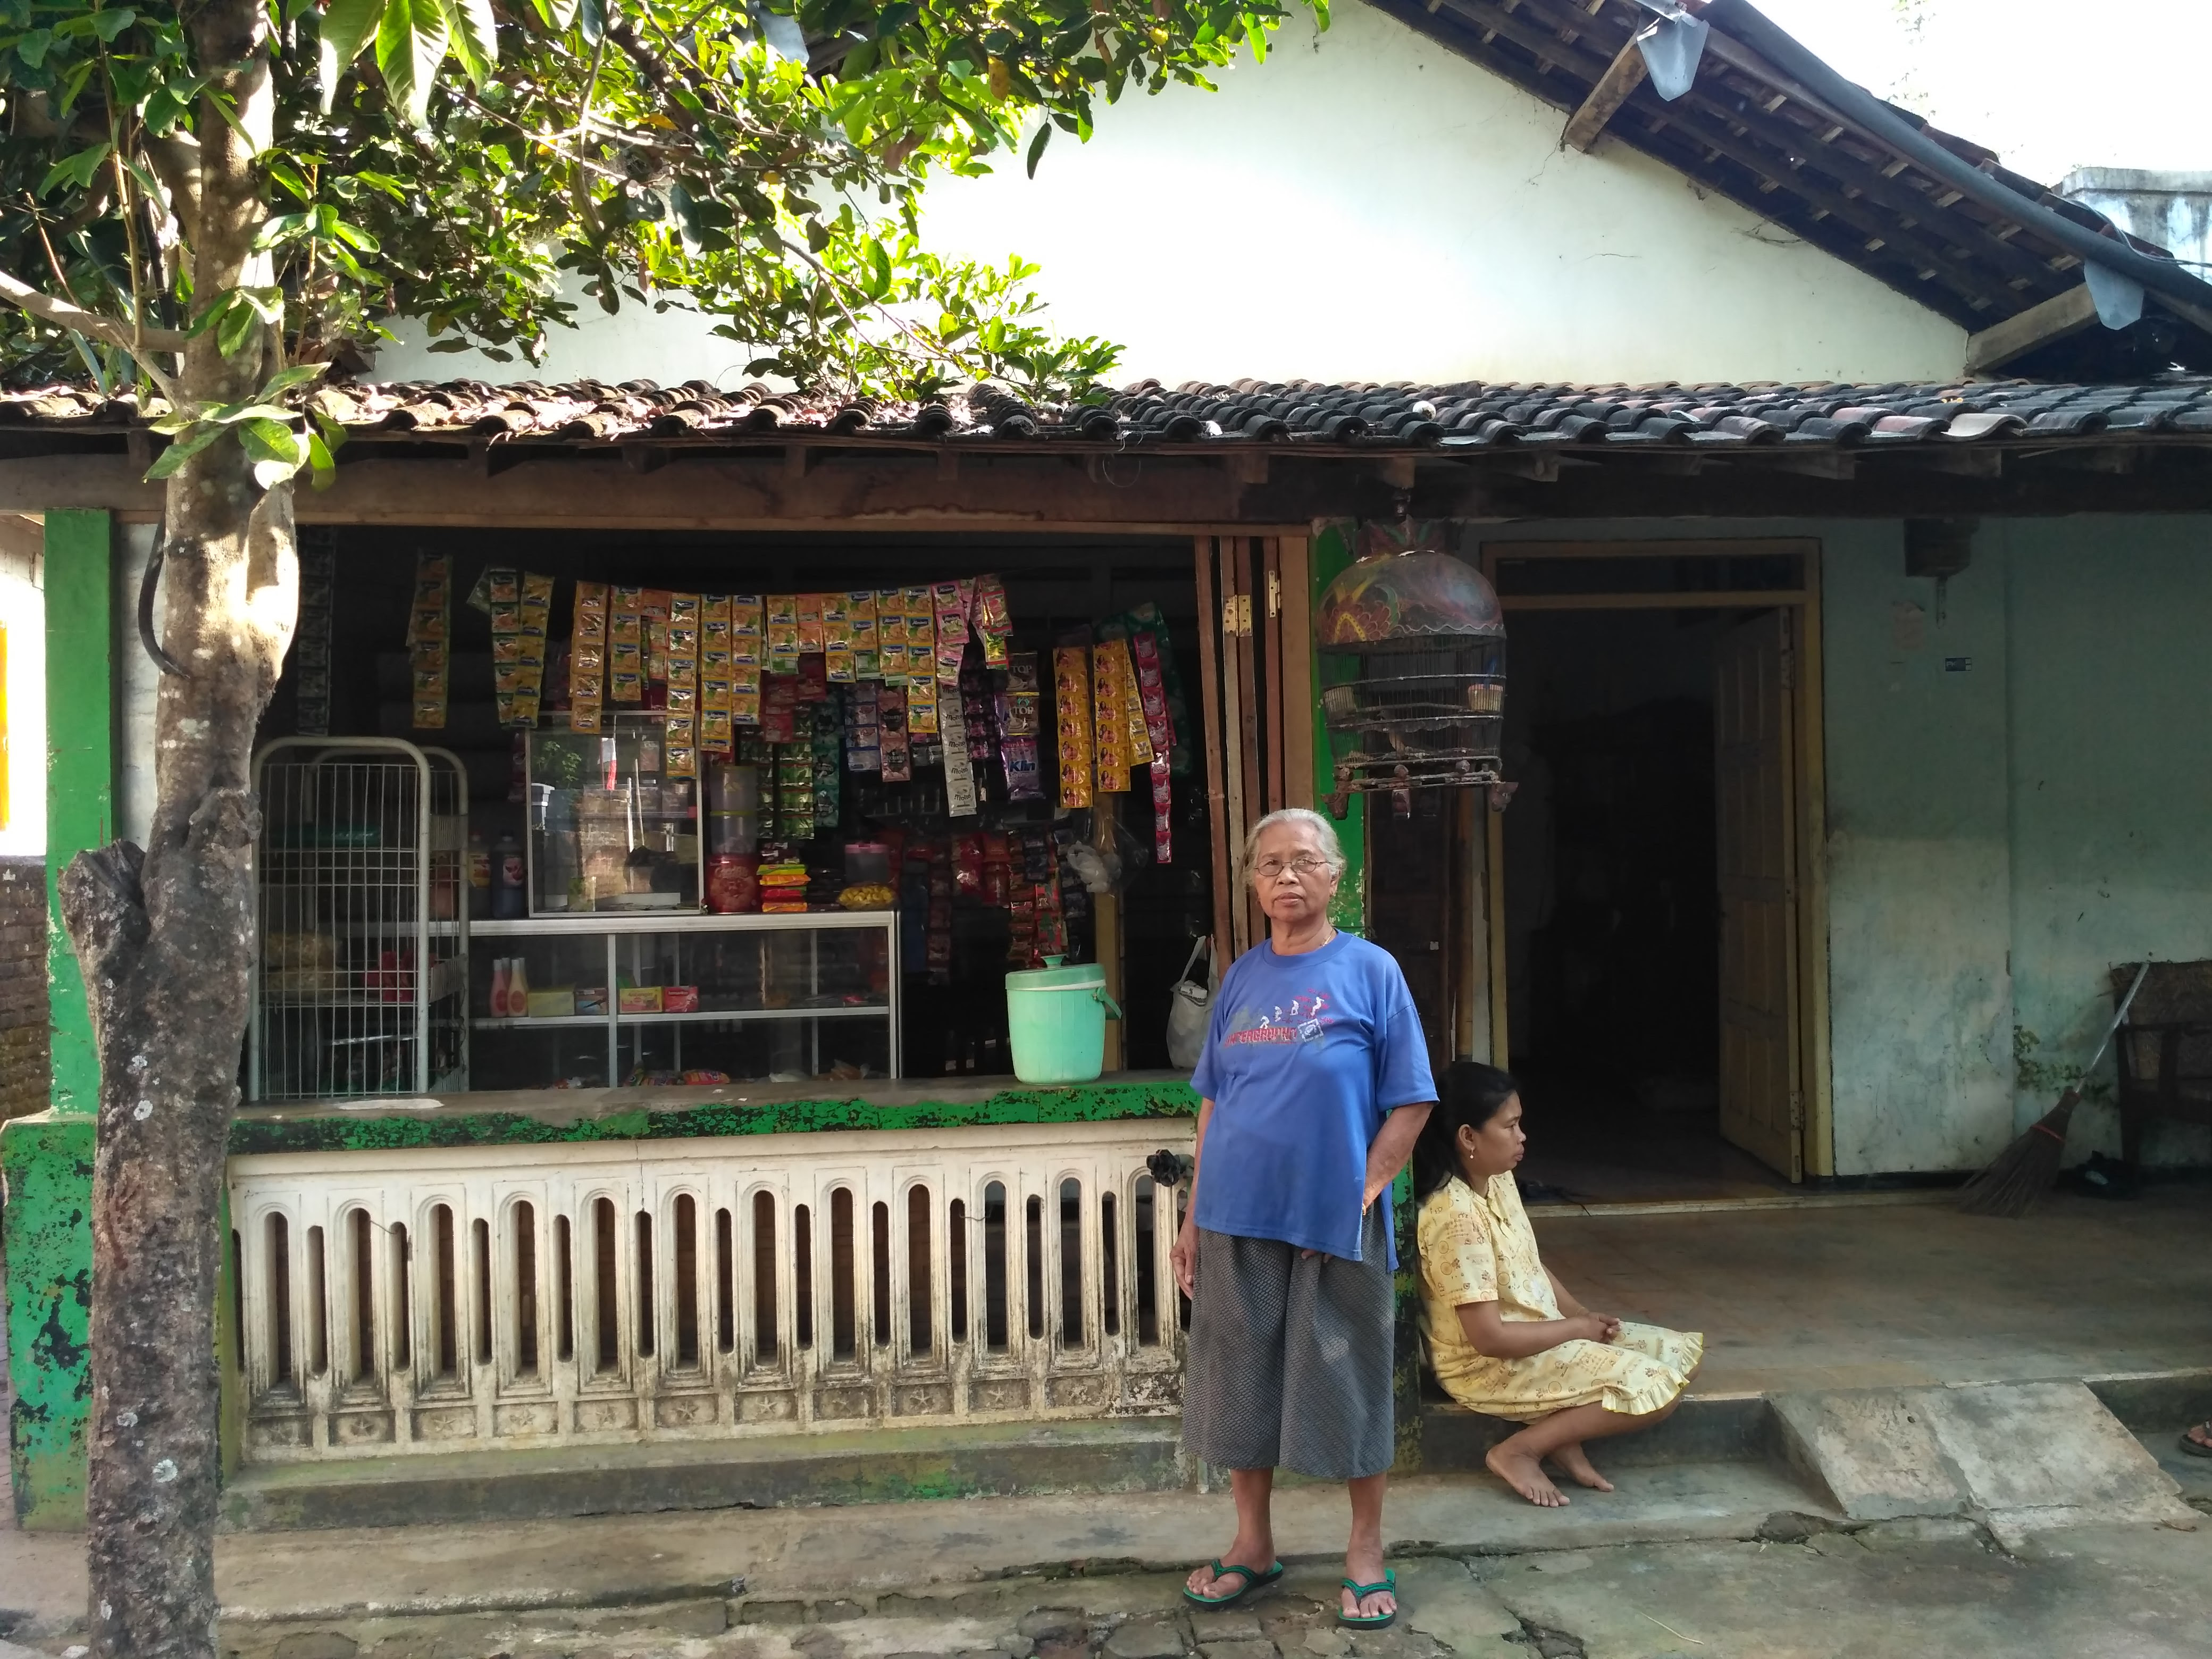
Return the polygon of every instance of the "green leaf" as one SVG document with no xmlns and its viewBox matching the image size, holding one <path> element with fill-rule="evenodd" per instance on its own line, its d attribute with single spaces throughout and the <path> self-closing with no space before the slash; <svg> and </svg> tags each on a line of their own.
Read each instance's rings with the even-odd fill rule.
<svg viewBox="0 0 2212 1659">
<path fill-rule="evenodd" d="M 226 307 L 216 324 L 216 337 L 220 353 L 226 357 L 235 356 L 250 343 L 257 340 L 261 320 L 251 305 L 234 303 Z"/>
<path fill-rule="evenodd" d="M 319 49 L 322 106 L 325 112 L 331 112 L 338 84 L 364 47 L 377 35 L 387 0 L 331 0 L 320 22 Z"/>
<path fill-rule="evenodd" d="M 596 47 L 604 37 L 605 27 L 605 10 L 604 0 L 577 0 L 576 15 L 586 45 Z"/>
<path fill-rule="evenodd" d="M 93 14 L 88 21 L 91 27 L 104 43 L 112 43 L 136 21 L 136 12 L 127 9 L 104 9 Z"/>
<path fill-rule="evenodd" d="M 14 48 L 16 54 L 25 64 L 33 69 L 40 67 L 53 42 L 53 32 L 46 27 L 30 30 L 18 39 Z"/>
<path fill-rule="evenodd" d="M 204 426 L 172 444 L 155 459 L 145 476 L 147 482 L 159 482 L 174 474 L 191 459 L 210 447 L 224 436 L 226 429 L 220 426 Z"/>
<path fill-rule="evenodd" d="M 427 125 L 428 107 L 439 70 L 447 57 L 449 38 L 444 13 L 438 0 L 387 0 L 376 38 L 377 63 L 392 100 L 412 126 L 419 128 Z"/>
<path fill-rule="evenodd" d="M 328 489 L 334 481 L 335 472 L 334 456 L 322 436 L 311 432 L 307 438 L 308 461 L 313 471 L 313 487 L 318 489 Z"/>
<path fill-rule="evenodd" d="M 271 157 L 265 162 L 271 179 L 302 202 L 312 201 L 313 193 L 302 174 L 291 162 L 281 157 Z"/>
<path fill-rule="evenodd" d="M 240 441 L 246 453 L 256 460 L 281 463 L 295 469 L 307 460 L 306 440 L 277 420 L 258 417 L 239 425 Z"/>
<path fill-rule="evenodd" d="M 69 156 L 50 167 L 37 192 L 43 198 L 60 185 L 70 184 L 80 189 L 89 188 L 93 175 L 111 153 L 113 146 L 104 141 Z"/>
<path fill-rule="evenodd" d="M 1048 121 L 1041 124 L 1028 149 L 1026 161 L 1027 175 L 1033 179 L 1039 162 L 1054 129 L 1051 122 Z"/>
<path fill-rule="evenodd" d="M 498 59 L 496 20 L 490 0 L 441 0 L 441 7 L 449 31 L 455 54 L 472 82 L 481 85 L 489 76 Z"/>
<path fill-rule="evenodd" d="M 329 363 L 299 364 L 282 371 L 264 384 L 257 395 L 258 401 L 264 404 L 272 404 L 285 392 L 298 386 L 317 380 L 327 371 Z"/>
</svg>

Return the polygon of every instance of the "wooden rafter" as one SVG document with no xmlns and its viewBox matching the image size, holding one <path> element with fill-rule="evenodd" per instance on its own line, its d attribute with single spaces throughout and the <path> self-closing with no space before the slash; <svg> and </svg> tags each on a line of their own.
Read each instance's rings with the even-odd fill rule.
<svg viewBox="0 0 2212 1659">
<path fill-rule="evenodd" d="M 2086 283 L 2080 284 L 1969 337 L 1965 368 L 1969 375 L 1986 374 L 2038 348 L 2069 337 L 2097 322 L 2097 307 Z"/>
<path fill-rule="evenodd" d="M 1588 153 L 1617 110 L 1645 78 L 1647 72 L 1642 52 L 1632 39 L 1614 55 L 1613 61 L 1568 121 L 1562 133 L 1561 146 Z"/>
</svg>

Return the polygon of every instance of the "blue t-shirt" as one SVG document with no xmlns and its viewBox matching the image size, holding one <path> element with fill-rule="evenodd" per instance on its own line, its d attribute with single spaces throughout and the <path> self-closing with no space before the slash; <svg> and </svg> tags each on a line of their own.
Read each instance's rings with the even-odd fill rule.
<svg viewBox="0 0 2212 1659">
<path fill-rule="evenodd" d="M 1363 939 L 1341 932 L 1319 951 L 1281 957 L 1264 942 L 1233 963 L 1221 982 L 1206 1046 L 1191 1081 L 1198 1094 L 1215 1103 L 1201 1154 L 1195 1221 L 1208 1231 L 1279 1241 L 1349 1260 L 1359 1260 L 1367 1152 L 1391 1109 L 1437 1098 L 1419 1020 L 1400 969 L 1389 953 Z M 1397 1266 L 1387 1188 L 1381 1200 L 1392 1270 Z"/>
</svg>

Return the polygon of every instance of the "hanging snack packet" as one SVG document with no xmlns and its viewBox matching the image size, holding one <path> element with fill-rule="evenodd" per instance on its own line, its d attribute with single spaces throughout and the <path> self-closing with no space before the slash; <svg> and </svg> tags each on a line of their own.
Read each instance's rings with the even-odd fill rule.
<svg viewBox="0 0 2212 1659">
<path fill-rule="evenodd" d="M 975 780 L 959 691 L 957 687 L 941 688 L 937 710 L 939 730 L 943 739 L 945 787 L 948 815 L 956 817 L 973 817 L 978 810 Z"/>
<path fill-rule="evenodd" d="M 1062 647 L 1054 652 L 1054 700 L 1056 723 L 1060 805 L 1072 810 L 1091 806 L 1094 793 L 1094 760 L 1092 734 L 1093 702 L 1090 680 L 1090 652 L 1086 647 Z"/>
<path fill-rule="evenodd" d="M 878 617 L 873 590 L 854 590 L 847 596 L 848 611 L 853 648 L 854 677 L 862 682 L 880 678 Z"/>
<path fill-rule="evenodd" d="M 451 572 L 448 556 L 422 553 L 417 558 L 407 636 L 412 677 L 412 725 L 418 729 L 434 730 L 445 727 L 449 703 Z"/>
<path fill-rule="evenodd" d="M 1129 787 L 1128 773 L 1133 763 L 1127 748 L 1127 722 L 1121 702 L 1121 685 L 1110 646 L 1119 641 L 1102 641 L 1091 649 L 1093 737 L 1096 787 L 1101 793 L 1123 791 Z"/>
<path fill-rule="evenodd" d="M 799 596 L 793 594 L 769 594 L 765 601 L 764 644 L 764 665 L 769 673 L 794 676 L 798 671 L 799 642 L 798 617 Z"/>
<path fill-rule="evenodd" d="M 900 685 L 905 683 L 907 672 L 907 621 L 900 589 L 883 589 L 877 592 L 877 645 L 881 677 L 886 684 Z"/>
<path fill-rule="evenodd" d="M 907 727 L 907 690 L 903 688 L 885 685 L 879 693 L 877 706 L 881 732 L 881 776 L 885 784 L 911 781 L 911 757 Z"/>
<path fill-rule="evenodd" d="M 608 663 L 611 701 L 620 702 L 641 702 L 644 673 L 642 594 L 639 588 L 617 586 L 610 597 Z"/>
<path fill-rule="evenodd" d="M 936 583 L 931 590 L 934 617 L 935 648 L 933 656 L 935 677 L 942 684 L 957 682 L 960 665 L 969 635 L 966 615 L 969 601 L 965 590 L 969 585 L 954 581 Z"/>
<path fill-rule="evenodd" d="M 771 672 L 765 678 L 758 720 L 763 739 L 772 744 L 786 744 L 793 740 L 797 705 L 796 682 L 793 677 Z"/>
<path fill-rule="evenodd" d="M 798 649 L 801 654 L 822 653 L 825 648 L 823 608 L 824 594 L 814 592 L 797 594 L 795 619 L 798 639 Z"/>
<path fill-rule="evenodd" d="M 1009 657 L 1007 642 L 1012 631 L 1011 614 L 1003 582 L 997 574 L 982 574 L 975 580 L 974 626 L 981 641 L 983 660 L 988 667 L 1004 667 Z"/>
</svg>

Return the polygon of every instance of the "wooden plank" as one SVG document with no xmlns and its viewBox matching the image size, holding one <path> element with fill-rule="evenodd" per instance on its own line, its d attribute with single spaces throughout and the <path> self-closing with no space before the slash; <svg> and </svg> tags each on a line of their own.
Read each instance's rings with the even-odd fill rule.
<svg viewBox="0 0 2212 1659">
<path fill-rule="evenodd" d="M 1285 727 L 1291 714 L 1285 704 L 1283 669 L 1282 577 L 1279 538 L 1261 538 L 1263 580 L 1255 599 L 1255 626 L 1264 644 L 1265 702 L 1263 726 L 1266 746 L 1264 793 L 1269 812 L 1285 806 Z"/>
<path fill-rule="evenodd" d="M 1285 805 L 1312 808 L 1315 804 L 1315 666 L 1311 629 L 1310 548 L 1306 536 L 1284 536 L 1279 542 L 1283 586 L 1282 613 Z"/>
<path fill-rule="evenodd" d="M 1646 77 L 1647 69 L 1641 52 L 1632 38 L 1620 50 L 1581 105 L 1570 118 L 1561 136 L 1561 146 L 1588 153 L 1612 117 Z"/>
<path fill-rule="evenodd" d="M 1247 805 L 1244 764 L 1240 751 L 1243 746 L 1243 678 L 1238 660 L 1237 624 L 1238 609 L 1237 538 L 1218 538 L 1219 607 L 1208 625 L 1218 629 L 1221 669 L 1221 754 L 1226 797 L 1224 822 L 1230 854 L 1230 951 L 1224 959 L 1225 964 L 1237 959 L 1251 943 L 1251 917 L 1242 862 Z"/>
<path fill-rule="evenodd" d="M 1226 797 L 1225 723 L 1218 635 L 1219 613 L 1217 602 L 1216 538 L 1203 535 L 1194 538 L 1194 550 L 1201 687 L 1201 759 L 1206 795 L 1211 848 L 1214 951 L 1217 963 L 1224 969 L 1234 959 L 1232 915 L 1235 890 L 1234 860 Z"/>
<path fill-rule="evenodd" d="M 2085 282 L 1972 336 L 1968 339 L 1965 371 L 1971 375 L 1989 374 L 2033 349 L 2077 333 L 2097 321 L 2097 309 Z"/>
<path fill-rule="evenodd" d="M 1255 538 L 1241 535 L 1229 541 L 1237 585 L 1237 607 L 1236 652 L 1232 659 L 1237 672 L 1239 755 L 1243 783 L 1242 809 L 1236 825 L 1239 846 L 1266 811 L 1261 763 L 1260 703 L 1261 689 L 1255 632 L 1264 599 L 1254 592 L 1258 550 Z M 1240 882 L 1249 927 L 1246 949 L 1267 936 L 1267 926 L 1248 881 Z"/>
<path fill-rule="evenodd" d="M 1800 614 L 1798 678 L 1799 928 L 1802 1095 L 1806 1105 L 1802 1138 L 1805 1172 L 1815 1177 L 1835 1173 L 1829 992 L 1829 943 L 1825 771 L 1825 694 L 1819 551 L 1808 558 L 1806 600 Z"/>
<path fill-rule="evenodd" d="M 1504 903 L 1504 815 L 1489 809 L 1486 800 L 1481 809 L 1486 823 L 1486 895 L 1488 926 L 1491 1054 L 1489 1063 L 1503 1070 L 1510 1066 L 1509 1021 L 1507 995 L 1507 944 Z"/>
<path fill-rule="evenodd" d="M 1486 540 L 1480 546 L 1486 575 L 1495 582 L 1494 565 L 1488 562 L 1519 559 L 1589 559 L 1662 557 L 1671 558 L 1806 556 L 1818 551 L 1819 541 L 1808 538 L 1770 538 L 1729 539 L 1701 538 L 1597 541 Z"/>
<path fill-rule="evenodd" d="M 1802 604 L 1807 595 L 1802 589 L 1638 593 L 1538 595 L 1503 596 L 1500 607 L 1508 611 L 1547 611 L 1652 610 L 1753 609 Z"/>
</svg>

